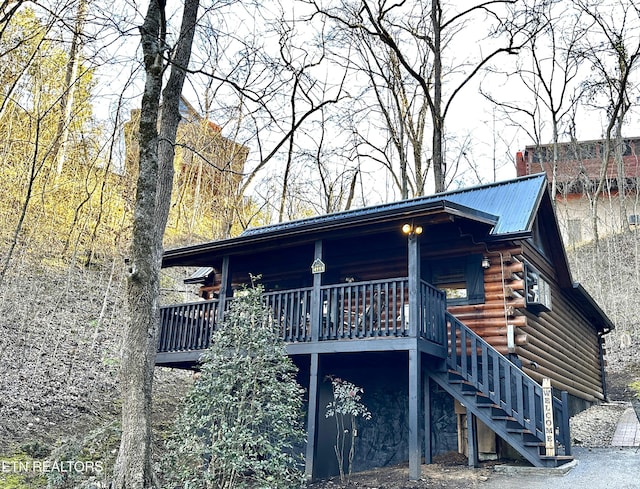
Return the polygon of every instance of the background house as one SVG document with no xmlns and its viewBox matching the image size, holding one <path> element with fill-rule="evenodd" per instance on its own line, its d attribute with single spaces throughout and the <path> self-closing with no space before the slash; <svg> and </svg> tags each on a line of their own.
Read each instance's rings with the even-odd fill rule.
<svg viewBox="0 0 640 489">
<path fill-rule="evenodd" d="M 174 164 L 175 170 L 172 204 L 167 227 L 167 233 L 170 243 L 173 235 L 182 234 L 190 242 L 197 242 L 213 238 L 221 238 L 229 236 L 233 222 L 233 213 L 239 199 L 238 192 L 249 150 L 243 145 L 223 136 L 221 127 L 201 116 L 185 99 L 181 97 L 180 106 L 181 120 L 177 132 Z M 131 119 L 125 125 L 126 156 L 125 168 L 127 175 L 136 175 L 139 150 L 136 137 L 140 111 L 136 109 L 131 111 Z"/>
<path fill-rule="evenodd" d="M 541 174 L 511 181 L 247 230 L 239 237 L 170 250 L 164 254 L 163 266 L 201 267 L 186 281 L 203 285 L 213 296 L 212 300 L 163 307 L 157 365 L 194 369 L 235 290 L 258 274 L 289 353 L 299 368 L 299 381 L 307 391 L 307 473 L 318 478 L 337 472 L 333 449 L 335 424 L 322 412 L 332 393 L 326 376 L 335 375 L 361 385 L 374 421 L 359 429 L 356 471 L 408 461 L 413 478 L 419 476 L 422 455 L 428 464 L 434 454 L 458 449 L 466 452 L 474 465 L 481 451 L 491 458 L 515 451 L 534 465 L 558 465 L 570 458 L 568 415 L 606 398 L 602 339 L 614 326 L 587 292 L 571 278 L 545 176 Z M 547 456 L 541 451 L 544 441 L 541 381 L 548 377 L 556 391 L 553 407 L 558 430 L 549 436 L 558 456 Z"/>
<path fill-rule="evenodd" d="M 591 202 L 601 174 L 604 140 L 599 140 L 558 143 L 558 157 L 555 171 L 557 184 L 556 207 L 563 239 L 569 247 L 589 241 L 594 238 Z M 624 138 L 620 150 L 620 165 L 615 158 L 615 141 L 612 141 L 611 156 L 606 174 L 606 180 L 602 195 L 599 195 L 597 217 L 599 237 L 615 233 L 630 225 L 634 226 L 640 222 L 640 208 L 637 189 L 640 172 L 640 138 Z M 516 156 L 517 175 L 522 176 L 545 172 L 550 182 L 553 178 L 554 144 L 528 146 Z"/>
</svg>

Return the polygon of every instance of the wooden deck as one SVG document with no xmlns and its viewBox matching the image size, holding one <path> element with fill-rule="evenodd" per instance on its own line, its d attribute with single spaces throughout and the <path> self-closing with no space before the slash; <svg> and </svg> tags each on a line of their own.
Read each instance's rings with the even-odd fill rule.
<svg viewBox="0 0 640 489">
<path fill-rule="evenodd" d="M 550 405 L 556 424 L 550 437 L 563 452 L 562 456 L 545 456 L 542 449 L 545 444 L 544 408 L 542 387 L 493 347 L 446 310 L 446 300 L 443 292 L 423 281 L 403 277 L 393 279 L 348 283 L 266 292 L 263 297 L 290 355 L 311 355 L 311 378 L 317 380 L 318 354 L 387 351 L 407 351 L 409 358 L 409 386 L 411 402 L 409 406 L 410 433 L 419 433 L 421 380 L 431 379 L 466 407 L 468 419 L 475 415 L 536 466 L 557 466 L 571 459 L 571 445 L 568 421 L 568 400 L 565 392 L 558 398 L 554 396 Z M 213 300 L 162 307 L 157 365 L 184 368 L 195 368 L 213 333 L 224 319 L 224 313 L 232 299 Z M 410 437 L 410 452 L 415 460 L 409 464 L 415 469 L 419 464 L 417 437 Z M 477 465 L 477 450 L 470 451 L 470 464 Z M 430 454 L 430 435 L 425 435 L 425 453 Z M 425 418 L 429 418 L 429 401 L 424 399 Z M 314 452 L 308 448 L 307 457 L 313 463 Z M 422 364 L 425 355 L 437 361 Z M 474 445 L 472 428 L 468 446 Z M 315 423 L 307 429 L 315 434 Z M 315 411 L 310 413 L 310 419 L 315 420 Z"/>
<path fill-rule="evenodd" d="M 399 350 L 415 349 L 417 341 L 420 351 L 443 358 L 446 354 L 447 328 L 445 320 L 446 302 L 444 293 L 424 281 L 419 281 L 414 288 L 407 277 L 393 279 L 337 284 L 267 292 L 263 296 L 290 354 Z M 207 348 L 212 334 L 223 320 L 231 299 L 179 304 L 162 307 L 157 365 L 190 367 L 196 364 L 203 350 Z"/>
</svg>

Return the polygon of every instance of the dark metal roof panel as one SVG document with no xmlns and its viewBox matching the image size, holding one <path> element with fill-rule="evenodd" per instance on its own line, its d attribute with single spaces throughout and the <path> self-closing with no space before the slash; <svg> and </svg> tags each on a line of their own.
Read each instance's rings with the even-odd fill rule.
<svg viewBox="0 0 640 489">
<path fill-rule="evenodd" d="M 529 231 L 546 185 L 546 175 L 540 174 L 501 182 L 407 200 L 358 209 L 255 228 L 247 229 L 241 236 L 252 236 L 282 232 L 300 226 L 311 227 L 328 225 L 345 220 L 356 220 L 390 212 L 414 211 L 422 205 L 426 210 L 441 201 L 446 208 L 448 203 L 463 207 L 470 214 L 476 213 L 478 218 L 492 217 L 496 222 L 491 234 L 495 235 L 508 234 Z"/>
<path fill-rule="evenodd" d="M 204 283 L 208 277 L 215 270 L 211 267 L 200 267 L 190 276 L 182 281 L 186 284 L 191 284 Z"/>
<path fill-rule="evenodd" d="M 546 178 L 543 173 L 529 178 L 522 178 L 499 183 L 488 186 L 479 187 L 452 193 L 445 198 L 451 201 L 487 213 L 499 216 L 498 221 L 490 234 L 495 235 L 512 234 L 531 230 L 536 213 L 546 187 Z"/>
</svg>

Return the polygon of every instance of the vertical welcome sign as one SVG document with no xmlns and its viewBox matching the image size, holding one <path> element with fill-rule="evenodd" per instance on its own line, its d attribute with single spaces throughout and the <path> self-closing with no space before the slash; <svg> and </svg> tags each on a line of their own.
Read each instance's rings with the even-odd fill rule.
<svg viewBox="0 0 640 489">
<path fill-rule="evenodd" d="M 545 440 L 545 446 L 546 456 L 555 456 L 555 433 L 553 417 L 553 401 L 551 385 L 551 381 L 547 378 L 543 378 L 542 387 L 543 413 L 544 432 Z"/>
</svg>

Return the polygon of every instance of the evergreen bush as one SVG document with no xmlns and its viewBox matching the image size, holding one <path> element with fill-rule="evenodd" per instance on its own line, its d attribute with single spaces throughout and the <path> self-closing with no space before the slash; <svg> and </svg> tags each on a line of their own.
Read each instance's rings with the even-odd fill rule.
<svg viewBox="0 0 640 489">
<path fill-rule="evenodd" d="M 270 312 L 261 302 L 262 287 L 256 286 L 237 295 L 232 301 L 224 322 L 212 336 L 211 345 L 204 357 L 200 378 L 196 381 L 185 402 L 184 410 L 177 420 L 174 434 L 167 444 L 169 454 L 165 463 L 166 487 L 214 489 L 246 488 L 295 488 L 304 485 L 303 460 L 302 455 L 306 433 L 302 428 L 302 389 L 296 382 L 296 367 L 288 356 Z"/>
</svg>

